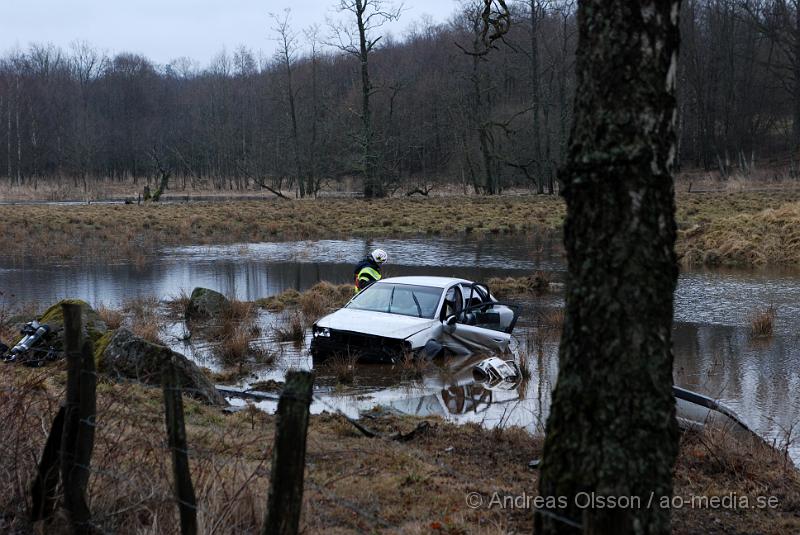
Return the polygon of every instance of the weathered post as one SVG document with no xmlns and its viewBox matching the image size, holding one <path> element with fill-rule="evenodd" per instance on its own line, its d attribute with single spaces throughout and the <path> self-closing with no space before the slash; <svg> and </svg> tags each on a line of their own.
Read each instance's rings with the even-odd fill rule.
<svg viewBox="0 0 800 535">
<path fill-rule="evenodd" d="M 168 438 L 168 443 L 172 453 L 173 474 L 175 482 L 174 489 L 179 508 L 182 535 L 195 535 L 198 531 L 196 512 L 196 499 L 191 478 L 188 456 L 181 387 L 172 359 L 168 359 L 162 369 L 162 379 L 165 409 L 165 416 Z"/>
<path fill-rule="evenodd" d="M 64 320 L 64 345 L 67 362 L 67 382 L 66 403 L 64 409 L 64 426 L 61 439 L 61 474 L 64 493 L 64 504 L 69 513 L 74 533 L 90 533 L 90 514 L 85 495 L 89 474 L 89 467 L 93 445 L 95 410 L 95 378 L 93 354 L 91 341 L 82 342 L 82 326 L 80 305 L 72 304 L 62 304 Z"/>
<path fill-rule="evenodd" d="M 55 508 L 57 487 L 59 480 L 59 453 L 61 445 L 65 414 L 65 407 L 61 406 L 54 419 L 39 463 L 36 477 L 32 486 L 31 496 L 32 500 L 31 515 L 31 522 L 47 519 L 51 517 Z"/>
<path fill-rule="evenodd" d="M 271 478 L 265 522 L 262 531 L 262 535 L 297 535 L 302 505 L 306 444 L 306 438 L 313 384 L 313 373 L 303 371 L 296 371 L 287 373 L 286 383 L 278 403 L 277 418 L 272 463 Z"/>
<path fill-rule="evenodd" d="M 79 390 L 79 422 L 76 446 L 76 468 L 75 477 L 82 494 L 85 496 L 85 491 L 88 485 L 91 458 L 93 450 L 96 425 L 96 371 L 94 357 L 94 347 L 91 339 L 85 339 L 81 348 L 81 370 Z"/>
</svg>

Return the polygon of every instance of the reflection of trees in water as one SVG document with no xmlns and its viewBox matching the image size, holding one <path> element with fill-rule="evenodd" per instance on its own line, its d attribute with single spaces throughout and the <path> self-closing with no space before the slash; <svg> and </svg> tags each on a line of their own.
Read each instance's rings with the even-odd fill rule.
<svg viewBox="0 0 800 535">
<path fill-rule="evenodd" d="M 675 380 L 677 384 L 720 399 L 748 423 L 763 434 L 773 436 L 781 434 L 781 428 L 785 428 L 800 420 L 800 405 L 795 400 L 797 390 L 800 386 L 800 348 L 790 340 L 778 335 L 766 340 L 754 340 L 750 335 L 747 327 L 677 323 L 674 330 Z"/>
</svg>

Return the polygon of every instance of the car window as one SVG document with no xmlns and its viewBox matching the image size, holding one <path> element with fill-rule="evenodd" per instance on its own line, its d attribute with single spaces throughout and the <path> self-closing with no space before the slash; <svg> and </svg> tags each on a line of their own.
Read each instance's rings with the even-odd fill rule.
<svg viewBox="0 0 800 535">
<path fill-rule="evenodd" d="M 490 301 L 483 288 L 477 285 L 461 284 L 464 301 L 464 308 L 473 306 Z"/>
<path fill-rule="evenodd" d="M 431 319 L 434 318 L 443 289 L 439 288 L 413 285 L 385 283 L 377 283 L 370 286 L 355 296 L 347 306 L 347 308 L 397 314 Z"/>
<path fill-rule="evenodd" d="M 508 333 L 513 329 L 515 318 L 515 312 L 510 308 L 501 304 L 486 304 L 472 309 L 465 310 L 461 317 L 460 323 L 477 327 Z"/>
<path fill-rule="evenodd" d="M 458 315 L 463 308 L 463 304 L 464 304 L 460 286 L 456 285 L 447 290 L 440 318 L 444 322 L 450 315 Z"/>
</svg>

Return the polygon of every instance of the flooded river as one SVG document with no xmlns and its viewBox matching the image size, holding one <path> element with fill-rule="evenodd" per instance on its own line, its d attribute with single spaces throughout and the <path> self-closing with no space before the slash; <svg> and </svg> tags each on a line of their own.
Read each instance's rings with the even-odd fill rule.
<svg viewBox="0 0 800 535">
<path fill-rule="evenodd" d="M 201 285 L 247 301 L 274 294 L 289 288 L 305 289 L 321 280 L 346 283 L 351 277 L 351 266 L 374 246 L 389 250 L 388 275 L 432 274 L 482 280 L 497 276 L 524 275 L 538 269 L 550 273 L 553 280 L 563 279 L 565 265 L 557 241 L 550 237 L 532 238 L 493 236 L 481 239 L 424 238 L 396 240 L 330 240 L 170 248 L 140 265 L 92 263 L 82 265 L 0 264 L 0 288 L 6 301 L 47 305 L 66 297 L 85 299 L 93 305 L 118 306 L 132 298 L 155 296 L 162 300 Z M 800 273 L 698 271 L 682 273 L 675 296 L 675 384 L 718 398 L 767 440 L 780 446 L 800 432 L 800 402 L 796 393 L 800 387 Z M 528 359 L 533 378 L 511 391 L 488 390 L 473 380 L 471 370 L 476 358 L 449 359 L 412 374 L 400 366 L 358 365 L 354 387 L 342 390 L 325 366 L 317 368 L 318 395 L 313 411 L 338 409 L 354 417 L 376 406 L 411 414 L 441 416 L 455 422 L 474 422 L 486 425 L 521 425 L 536 433 L 542 431 L 557 373 L 557 340 L 538 334 L 535 319 L 545 311 L 562 306 L 562 295 L 552 293 L 518 302 L 523 311 L 513 344 L 519 357 Z M 243 387 L 257 380 L 281 379 L 288 368 L 313 368 L 306 345 L 277 344 L 266 335 L 259 342 L 278 351 L 278 361 L 239 384 Z M 776 308 L 775 336 L 767 340 L 753 340 L 749 333 L 749 317 L 755 309 L 771 305 Z M 184 326 L 177 322 L 169 326 L 168 342 L 177 350 L 213 370 L 220 367 L 202 346 L 184 346 L 180 340 Z M 282 319 L 264 312 L 260 320 L 265 327 Z M 800 460 L 800 443 L 789 448 L 796 462 Z"/>
</svg>

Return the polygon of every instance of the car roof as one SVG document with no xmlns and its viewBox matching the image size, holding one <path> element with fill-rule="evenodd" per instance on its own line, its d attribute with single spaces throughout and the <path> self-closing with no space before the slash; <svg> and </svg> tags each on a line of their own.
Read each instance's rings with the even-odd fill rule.
<svg viewBox="0 0 800 535">
<path fill-rule="evenodd" d="M 379 282 L 424 286 L 443 288 L 459 283 L 466 283 L 471 284 L 472 281 L 458 278 L 431 276 L 402 276 L 383 279 Z"/>
</svg>

